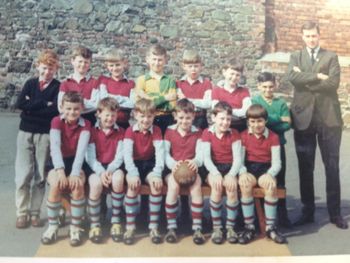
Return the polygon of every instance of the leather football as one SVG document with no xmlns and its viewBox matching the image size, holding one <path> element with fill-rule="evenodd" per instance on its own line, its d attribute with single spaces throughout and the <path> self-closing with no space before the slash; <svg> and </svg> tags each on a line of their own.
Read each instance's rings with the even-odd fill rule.
<svg viewBox="0 0 350 263">
<path fill-rule="evenodd" d="M 180 163 L 173 176 L 174 176 L 175 181 L 182 186 L 189 186 L 193 184 L 195 182 L 197 174 L 196 172 L 190 169 L 187 162 L 183 162 L 181 163 Z"/>
</svg>

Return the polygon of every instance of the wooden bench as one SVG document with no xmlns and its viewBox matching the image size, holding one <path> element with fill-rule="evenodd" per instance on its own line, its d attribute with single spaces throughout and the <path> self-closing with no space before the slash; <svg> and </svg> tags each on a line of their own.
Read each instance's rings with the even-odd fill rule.
<svg viewBox="0 0 350 263">
<path fill-rule="evenodd" d="M 265 229 L 266 225 L 265 216 L 264 210 L 261 204 L 261 200 L 260 199 L 265 197 L 264 189 L 257 187 L 253 189 L 253 194 L 257 215 L 261 236 L 265 236 Z M 281 188 L 277 188 L 277 197 L 280 199 L 285 199 L 286 197 L 286 189 Z M 62 199 L 62 204 L 64 208 L 66 211 L 70 209 L 70 204 L 69 197 L 65 196 Z M 148 185 L 142 185 L 141 187 L 140 194 L 143 195 L 149 195 L 150 193 L 150 189 Z M 203 185 L 202 188 L 202 195 L 205 196 L 209 196 L 211 191 L 210 187 L 207 185 Z M 189 195 L 189 188 L 187 187 L 181 187 L 180 191 L 180 195 Z M 162 195 L 166 195 L 167 191 L 167 186 L 165 185 L 162 190 Z"/>
</svg>

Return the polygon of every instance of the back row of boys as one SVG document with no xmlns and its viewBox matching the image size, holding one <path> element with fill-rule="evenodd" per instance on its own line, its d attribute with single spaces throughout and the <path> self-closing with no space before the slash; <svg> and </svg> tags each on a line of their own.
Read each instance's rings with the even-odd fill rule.
<svg viewBox="0 0 350 263">
<path fill-rule="evenodd" d="M 37 64 L 39 77 L 27 80 L 18 99 L 18 108 L 22 110 L 20 128 L 17 140 L 16 171 L 16 198 L 17 216 L 16 227 L 41 226 L 40 209 L 45 189 L 46 172 L 45 168 L 50 152 L 54 168 L 49 173 L 47 178 L 50 188 L 47 202 L 49 226 L 42 236 L 42 244 L 52 244 L 56 239 L 59 225 L 58 218 L 61 205 L 61 194 L 68 188 L 71 192 L 71 209 L 70 244 L 77 247 L 82 241 L 81 221 L 84 215 L 85 203 L 84 183 L 87 177 L 90 187 L 88 202 L 88 210 L 91 223 L 89 239 L 97 244 L 103 240 L 100 221 L 101 194 L 104 187 L 111 187 L 112 213 L 110 234 L 114 241 L 133 245 L 135 238 L 135 219 L 138 207 L 138 192 L 142 183 L 150 184 L 149 209 L 149 220 L 150 237 L 153 243 L 160 243 L 162 239 L 158 229 L 158 222 L 162 199 L 161 190 L 163 185 L 162 174 L 166 174 L 165 180 L 168 186 L 165 209 L 169 228 L 164 240 L 171 243 L 178 241 L 176 235 L 179 186 L 173 175 L 180 163 L 186 161 L 191 169 L 197 171 L 203 163 L 208 172 L 205 176 L 197 174 L 196 182 L 190 187 L 193 236 L 194 243 L 201 244 L 206 241 L 201 231 L 203 203 L 201 188 L 202 180 L 211 186 L 210 209 L 213 226 L 212 241 L 220 245 L 224 240 L 221 217 L 223 188 L 226 190 L 227 199 L 226 238 L 228 242 L 246 244 L 254 238 L 255 233 L 252 189 L 257 184 L 265 189 L 266 232 L 268 237 L 278 243 L 285 243 L 285 239 L 276 229 L 275 221 L 277 209 L 276 185 L 284 186 L 285 169 L 284 132 L 290 128 L 289 108 L 282 99 L 274 97 L 275 77 L 267 72 L 259 74 L 258 81 L 261 94 L 251 99 L 248 88 L 238 85 L 243 69 L 242 65 L 232 60 L 223 67 L 224 80 L 214 88 L 209 80 L 200 75 L 203 64 L 197 52 L 189 50 L 184 52 L 182 64 L 186 75 L 176 82 L 163 72 L 167 57 L 166 50 L 159 44 L 150 47 L 146 55 L 149 72 L 139 77 L 136 85 L 124 75 L 127 68 L 127 59 L 120 50 L 111 50 L 105 58 L 110 77 L 102 76 L 97 80 L 88 75 L 92 54 L 89 49 L 82 47 L 74 48 L 71 61 L 75 72 L 62 83 L 54 79 L 58 66 L 58 56 L 49 49 L 40 54 Z M 237 193 L 238 184 L 241 190 L 241 203 L 245 226 L 244 231 L 238 234 L 234 229 L 239 203 Z M 279 220 L 281 224 L 288 224 L 285 202 L 279 202 Z M 122 228 L 120 214 L 124 201 L 126 220 L 126 232 Z M 208 128 L 207 109 L 212 109 L 211 118 L 213 124 Z M 124 164 L 126 169 L 127 192 L 124 198 Z M 132 108 L 136 123 L 130 126 L 129 121 Z M 34 183 L 31 190 L 30 182 L 34 177 Z M 164 163 L 169 170 L 163 171 Z M 92 129 L 90 122 L 97 124 Z M 60 113 L 58 117 L 57 104 Z"/>
</svg>

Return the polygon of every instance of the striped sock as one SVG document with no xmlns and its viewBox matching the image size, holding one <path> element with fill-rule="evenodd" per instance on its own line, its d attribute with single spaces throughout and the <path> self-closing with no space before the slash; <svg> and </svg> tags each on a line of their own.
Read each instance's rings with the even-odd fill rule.
<svg viewBox="0 0 350 263">
<path fill-rule="evenodd" d="M 54 225 L 58 226 L 59 222 L 58 221 L 59 213 L 61 206 L 61 202 L 51 202 L 47 200 L 47 206 L 48 220 L 49 226 Z"/>
<path fill-rule="evenodd" d="M 237 201 L 231 204 L 226 199 L 227 218 L 226 223 L 226 228 L 233 228 L 235 225 L 236 219 L 238 212 L 238 210 L 239 202 Z"/>
<path fill-rule="evenodd" d="M 244 218 L 244 222 L 246 225 L 255 223 L 254 222 L 254 201 L 253 197 L 249 197 L 251 198 L 241 198 L 241 202 L 242 210 Z"/>
<path fill-rule="evenodd" d="M 192 201 L 191 205 L 192 221 L 192 230 L 195 230 L 193 231 L 200 229 L 201 231 L 202 227 L 202 217 L 203 207 L 203 203 L 193 203 Z"/>
<path fill-rule="evenodd" d="M 100 217 L 101 203 L 101 199 L 93 200 L 89 198 L 88 201 L 88 211 L 91 223 L 91 228 L 96 227 L 100 227 Z"/>
<path fill-rule="evenodd" d="M 149 229 L 151 229 L 158 228 L 160 212 L 162 199 L 162 195 L 161 194 L 157 195 L 154 195 L 150 194 L 149 199 L 149 217 L 150 215 Z"/>
<path fill-rule="evenodd" d="M 167 228 L 170 229 L 176 229 L 177 227 L 176 218 L 178 210 L 178 202 L 171 204 L 166 203 L 165 208 L 167 220 L 168 225 Z"/>
<path fill-rule="evenodd" d="M 112 215 L 111 222 L 112 224 L 119 223 L 121 222 L 121 218 L 120 216 L 123 202 L 124 196 L 124 192 L 121 192 L 117 193 L 113 191 L 111 192 L 112 202 Z"/>
<path fill-rule="evenodd" d="M 82 226 L 81 225 L 82 219 L 84 215 L 85 209 L 85 198 L 81 198 L 83 199 L 77 200 L 71 199 L 71 225 L 78 227 Z"/>
<path fill-rule="evenodd" d="M 270 199 L 265 197 L 264 202 L 264 207 L 266 222 L 266 227 L 268 227 L 274 225 L 276 217 L 277 209 L 277 205 L 278 199 L 276 198 L 270 198 Z"/>
<path fill-rule="evenodd" d="M 222 201 L 218 202 L 219 203 L 212 201 L 210 198 L 210 208 L 211 216 L 213 224 L 213 228 L 222 228 L 221 216 L 222 210 Z"/>
<path fill-rule="evenodd" d="M 127 222 L 126 229 L 128 230 L 135 229 L 136 227 L 135 223 L 137 208 L 138 210 L 139 201 L 138 203 L 138 198 L 137 196 L 133 197 L 130 197 L 126 195 L 125 198 L 125 210 Z"/>
</svg>

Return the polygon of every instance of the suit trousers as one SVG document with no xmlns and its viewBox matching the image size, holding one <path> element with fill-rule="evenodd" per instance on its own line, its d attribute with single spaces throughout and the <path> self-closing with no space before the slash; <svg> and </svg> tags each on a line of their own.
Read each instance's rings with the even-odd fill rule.
<svg viewBox="0 0 350 263">
<path fill-rule="evenodd" d="M 45 192 L 45 180 L 47 176 L 47 172 L 46 165 L 49 158 L 49 134 L 44 134 L 25 132 L 20 130 L 17 137 L 17 150 L 15 164 L 15 177 L 16 191 L 15 196 L 16 200 L 17 216 L 28 215 L 39 215 L 41 206 Z"/>
<path fill-rule="evenodd" d="M 328 212 L 330 217 L 340 216 L 340 194 L 339 161 L 342 127 L 328 127 L 318 121 L 313 121 L 308 129 L 302 131 L 294 130 L 294 137 L 299 169 L 299 181 L 301 200 L 303 207 L 302 212 L 307 215 L 313 215 L 315 208 L 314 183 L 315 152 L 318 143 L 322 159 L 325 168 L 326 180 L 326 188 Z"/>
</svg>

